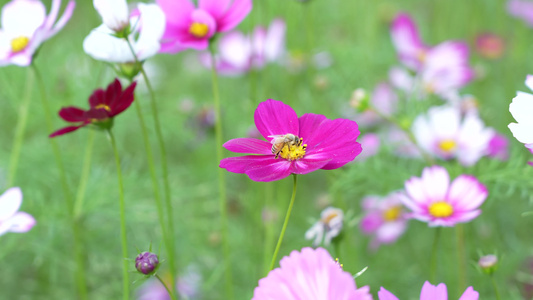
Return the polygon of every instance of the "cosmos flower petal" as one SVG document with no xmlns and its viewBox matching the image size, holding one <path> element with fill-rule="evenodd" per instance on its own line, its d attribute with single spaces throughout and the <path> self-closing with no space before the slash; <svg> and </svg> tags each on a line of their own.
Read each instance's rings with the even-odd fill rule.
<svg viewBox="0 0 533 300">
<path fill-rule="evenodd" d="M 57 22 L 45 36 L 45 40 L 53 36 L 65 26 L 72 16 L 73 13 L 76 5 L 75 1 L 71 0 L 72 1 L 69 1 L 63 13 L 63 14 Z M 59 2 L 58 7 L 60 6 L 60 0 L 54 0 L 53 5 L 57 2 Z M 51 19 L 50 15 L 47 20 L 47 23 Z M 55 18 L 52 19 L 55 21 Z"/>
<path fill-rule="evenodd" d="M 20 0 L 18 1 L 11 1 L 3 6 L 1 16 L 2 30 L 9 32 L 14 36 L 24 36 L 31 39 L 35 31 L 41 26 L 42 26 L 46 19 L 46 11 L 45 7 L 40 1 L 34 0 Z"/>
<path fill-rule="evenodd" d="M 411 177 L 410 179 L 405 182 L 405 189 L 410 199 L 416 203 L 421 204 L 425 203 L 425 202 L 428 197 L 424 184 L 424 182 L 421 178 L 415 177 Z M 404 200 L 404 204 L 409 205 L 405 202 Z"/>
<path fill-rule="evenodd" d="M 529 73 L 526 77 L 525 83 L 527 87 L 531 90 L 533 90 L 533 75 L 529 75 Z"/>
<path fill-rule="evenodd" d="M 469 49 L 467 44 L 463 42 L 452 41 L 448 41 L 440 44 L 432 48 L 428 53 L 426 60 L 426 67 L 435 69 L 444 68 L 451 66 L 466 65 L 468 64 Z"/>
<path fill-rule="evenodd" d="M 379 292 L 378 293 L 379 300 L 399 300 L 397 297 L 387 290 L 382 287 L 381 287 Z"/>
<path fill-rule="evenodd" d="M 244 173 L 249 176 L 249 178 L 255 181 L 266 182 L 279 180 L 285 178 L 291 174 L 291 163 L 285 160 L 281 159 L 276 159 L 272 156 L 269 156 L 269 159 L 263 160 L 258 163 L 252 164 L 249 165 L 247 170 Z"/>
<path fill-rule="evenodd" d="M 117 80 L 115 81 L 119 83 L 114 85 L 119 88 L 118 95 L 115 95 L 115 102 L 110 105 L 111 109 L 110 115 L 113 117 L 121 113 L 129 107 L 133 103 L 134 99 L 134 90 L 136 86 L 137 82 L 135 81 L 130 84 L 127 88 L 122 91 L 122 89 L 119 81 Z"/>
<path fill-rule="evenodd" d="M 109 29 L 105 25 L 101 25 L 90 32 L 83 42 L 83 48 L 85 53 L 97 60 L 115 63 L 122 63 L 133 62 L 134 58 L 126 41 L 115 37 L 109 33 Z"/>
<path fill-rule="evenodd" d="M 281 19 L 274 19 L 271 23 L 268 29 L 264 46 L 264 54 L 267 61 L 275 61 L 281 58 L 285 53 L 286 45 L 285 47 L 286 35 L 286 26 L 285 22 Z"/>
<path fill-rule="evenodd" d="M 75 131 L 82 127 L 86 126 L 88 124 L 82 124 L 84 125 L 74 126 L 68 126 L 60 129 L 56 131 L 49 135 L 50 139 L 51 138 L 58 136 Z"/>
<path fill-rule="evenodd" d="M 236 138 L 238 139 L 233 139 L 223 144 L 223 147 L 230 151 L 237 153 L 244 153 L 257 154 L 270 155 L 272 154 L 271 150 L 272 144 L 265 141 L 252 138 Z"/>
<path fill-rule="evenodd" d="M 291 172 L 295 174 L 306 174 L 319 169 L 324 168 L 332 159 L 322 156 L 317 156 L 307 155 L 302 159 L 294 161 L 292 165 Z"/>
<path fill-rule="evenodd" d="M 198 3 L 198 7 L 203 10 L 204 10 L 210 14 L 216 19 L 220 19 L 226 12 L 230 6 L 232 0 L 199 0 Z"/>
<path fill-rule="evenodd" d="M 463 212 L 459 212 L 455 214 L 447 220 L 445 220 L 449 222 L 449 226 L 453 226 L 457 223 L 465 223 L 470 221 L 476 218 L 480 215 L 482 211 L 480 210 L 471 210 L 469 211 Z"/>
<path fill-rule="evenodd" d="M 22 193 L 21 189 L 17 187 L 13 187 L 5 191 L 0 197 L 0 223 L 12 217 L 19 209 L 22 203 Z"/>
<path fill-rule="evenodd" d="M 298 135 L 299 129 L 298 117 L 295 111 L 288 105 L 280 101 L 270 99 L 260 103 L 254 114 L 255 125 L 263 137 L 269 141 L 272 141 L 272 135 L 283 135 L 291 133 L 291 134 Z"/>
<path fill-rule="evenodd" d="M 120 31 L 126 27 L 129 23 L 129 13 L 127 4 L 126 0 L 93 0 L 93 4 L 95 8 L 98 12 L 102 18 L 104 24 L 109 28 L 116 32 Z"/>
<path fill-rule="evenodd" d="M 304 139 L 303 142 L 305 144 L 319 144 L 321 136 L 317 135 L 318 131 L 317 129 L 327 118 L 323 115 L 307 113 L 298 118 L 299 124 L 299 132 L 298 136 Z"/>
<path fill-rule="evenodd" d="M 36 221 L 33 216 L 25 212 L 17 212 L 15 215 L 6 221 L 4 222 L 8 224 L 8 231 L 18 233 L 23 233 L 28 231 L 35 225 Z M 2 222 L 2 226 L 7 225 Z"/>
<path fill-rule="evenodd" d="M 533 143 L 533 135 L 532 126 L 528 124 L 524 124 L 510 123 L 508 126 L 514 137 L 520 142 L 530 144 L 528 143 Z"/>
<path fill-rule="evenodd" d="M 439 166 L 435 166 L 423 169 L 422 178 L 426 197 L 433 201 L 441 201 L 445 199 L 449 186 L 449 177 L 448 173 L 445 168 Z"/>
<path fill-rule="evenodd" d="M 447 291 L 446 285 L 442 283 L 436 286 L 433 285 L 427 281 L 426 281 L 423 286 L 421 291 L 420 300 L 448 300 Z"/>
<path fill-rule="evenodd" d="M 394 20 L 391 26 L 391 35 L 392 41 L 403 63 L 409 67 L 415 69 L 420 68 L 420 63 L 417 56 L 422 54 L 425 48 L 426 48 L 420 39 L 417 28 L 415 24 L 408 14 L 400 13 Z"/>
<path fill-rule="evenodd" d="M 479 294 L 478 292 L 474 290 L 472 286 L 468 287 L 459 299 L 460 300 L 478 300 L 479 298 Z"/>
<path fill-rule="evenodd" d="M 480 183 L 474 176 L 466 175 L 460 175 L 453 181 L 449 191 L 448 198 L 449 202 L 455 206 L 462 211 L 468 210 L 472 210 L 478 208 L 485 200 L 488 195 L 488 192 L 485 186 Z"/>
<path fill-rule="evenodd" d="M 531 111 L 533 111 L 533 95 L 528 93 L 521 92 L 517 92 L 517 97 L 513 98 L 512 102 L 509 107 L 509 110 L 514 118 L 518 123 L 533 124 L 533 120 L 530 115 Z"/>
<path fill-rule="evenodd" d="M 225 32 L 231 30 L 237 26 L 250 12 L 252 8 L 252 0 L 233 0 L 231 5 L 223 16 L 217 20 L 217 31 L 221 32 Z M 212 0 L 206 0 L 209 1 L 214 1 Z"/>
<path fill-rule="evenodd" d="M 70 106 L 72 107 L 68 107 L 62 108 L 59 112 L 59 116 L 64 120 L 68 122 L 81 122 L 85 121 L 85 111 L 79 108 Z"/>
<path fill-rule="evenodd" d="M 165 15 L 159 6 L 152 4 L 147 4 L 139 3 L 138 7 L 140 12 L 140 18 L 142 25 L 139 36 L 134 46 L 134 47 L 138 60 L 143 61 L 157 53 L 160 48 L 160 41 L 165 30 Z"/>
<path fill-rule="evenodd" d="M 164 12 L 166 17 L 166 22 L 173 24 L 181 24 L 187 21 L 189 14 L 195 9 L 194 4 L 191 0 L 156 0 L 157 5 L 159 5 Z"/>
</svg>

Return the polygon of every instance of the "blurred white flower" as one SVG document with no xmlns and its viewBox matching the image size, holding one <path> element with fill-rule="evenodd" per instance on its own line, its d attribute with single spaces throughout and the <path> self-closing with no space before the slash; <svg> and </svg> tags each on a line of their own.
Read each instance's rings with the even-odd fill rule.
<svg viewBox="0 0 533 300">
<path fill-rule="evenodd" d="M 524 143 L 527 148 L 533 148 L 533 95 L 528 93 L 521 92 L 519 91 L 509 107 L 509 111 L 517 122 L 518 123 L 510 123 L 508 127 L 519 142 Z M 533 90 L 533 76 L 528 74 L 525 83 L 528 87 Z"/>
<path fill-rule="evenodd" d="M 36 223 L 35 219 L 29 214 L 25 212 L 20 212 L 18 211 L 22 203 L 22 193 L 19 187 L 15 187 L 9 189 L 0 196 L 0 236 L 8 232 L 14 232 L 21 233 L 29 231 Z"/>
<path fill-rule="evenodd" d="M 129 24 L 129 15 L 128 8 L 126 0 L 94 0 L 93 4 L 95 8 L 98 12 L 102 18 L 104 24 L 110 29 L 117 33 L 123 31 Z"/>
<path fill-rule="evenodd" d="M 314 239 L 313 244 L 314 246 L 318 246 L 324 239 L 324 245 L 329 245 L 332 239 L 340 234 L 343 227 L 343 223 L 344 215 L 342 210 L 337 208 L 332 207 L 328 207 L 322 211 L 320 220 L 315 223 L 305 234 L 305 239 Z"/>
</svg>

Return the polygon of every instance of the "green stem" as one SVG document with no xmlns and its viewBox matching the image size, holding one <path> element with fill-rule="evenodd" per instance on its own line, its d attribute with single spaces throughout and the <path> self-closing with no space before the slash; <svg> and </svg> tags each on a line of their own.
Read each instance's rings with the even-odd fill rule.
<svg viewBox="0 0 533 300">
<path fill-rule="evenodd" d="M 458 279 L 459 283 L 458 285 L 459 295 L 466 287 L 466 281 L 467 283 L 466 274 L 466 259 L 465 252 L 464 233 L 464 229 L 463 224 L 457 224 L 456 227 L 457 252 L 457 257 L 458 255 L 457 261 L 459 270 L 458 271 Z"/>
<path fill-rule="evenodd" d="M 169 288 L 161 278 L 159 275 L 155 274 L 155 276 L 160 282 L 164 287 L 168 294 L 172 297 L 173 293 L 171 293 L 171 290 Z"/>
<path fill-rule="evenodd" d="M 120 159 L 115 139 L 111 130 L 107 130 L 107 131 L 110 142 L 113 149 L 114 155 L 117 171 L 117 175 L 119 190 L 119 198 L 120 220 L 121 241 L 122 251 L 123 273 L 123 300 L 129 300 L 129 283 L 128 260 L 127 262 L 128 254 L 128 247 L 126 231 L 125 210 L 125 206 L 124 191 L 123 182 Z"/>
<path fill-rule="evenodd" d="M 143 135 L 152 181 L 157 209 L 163 236 L 166 245 L 171 274 L 171 281 L 175 282 L 177 271 L 175 256 L 174 238 L 176 238 L 174 231 L 174 222 L 173 211 L 171 203 L 171 191 L 168 176 L 168 172 L 167 155 L 159 119 L 157 105 L 154 92 L 151 84 L 142 64 L 139 60 L 130 41 L 126 38 L 127 43 L 136 63 L 140 68 L 140 70 L 149 92 L 152 113 L 154 117 L 154 126 L 156 130 L 156 136 L 159 145 L 161 158 L 161 164 L 165 194 L 165 207 L 167 224 L 165 229 L 165 215 L 162 206 L 159 193 L 159 186 L 157 182 L 157 177 L 147 131 L 146 127 L 139 103 L 136 101 L 137 114 L 142 127 Z M 170 293 L 172 300 L 179 296 L 176 294 Z"/>
<path fill-rule="evenodd" d="M 14 142 L 10 158 L 7 186 L 9 187 L 13 186 L 18 166 L 18 163 L 24 137 L 25 130 L 27 123 L 28 112 L 30 103 L 34 78 L 34 73 L 29 71 L 28 70 L 26 82 L 25 93 L 23 97 L 23 101 L 19 109 L 19 114 L 17 123 L 15 129 Z"/>
<path fill-rule="evenodd" d="M 94 143 L 94 137 L 95 133 L 94 130 L 89 130 L 88 134 L 88 138 L 85 152 L 81 175 L 75 200 L 73 214 L 75 219 L 78 220 L 81 215 L 81 212 L 86 189 L 89 175 L 90 175 L 90 168 L 91 164 L 93 147 Z"/>
<path fill-rule="evenodd" d="M 295 200 L 296 191 L 297 185 L 297 175 L 293 173 L 293 190 L 290 202 L 282 228 L 276 247 L 272 258 L 270 266 L 270 270 L 274 269 L 275 264 L 277 260 L 277 256 L 283 240 L 288 223 L 292 210 Z"/>
<path fill-rule="evenodd" d="M 441 227 L 437 227 L 435 231 L 435 238 L 433 244 L 431 256 L 430 267 L 430 280 L 434 285 L 436 282 L 436 278 L 437 260 L 438 244 L 441 232 Z"/>
<path fill-rule="evenodd" d="M 501 299 L 500 296 L 496 281 L 493 274 L 490 275 L 492 283 L 496 297 L 497 300 L 500 300 Z"/>
<path fill-rule="evenodd" d="M 268 273 L 269 271 L 271 255 L 269 249 L 273 249 L 275 238 L 273 230 L 273 226 L 274 220 L 270 218 L 274 217 L 270 215 L 271 211 L 272 201 L 274 197 L 273 194 L 274 189 L 273 182 L 266 182 L 262 185 L 264 189 L 264 199 L 265 197 L 264 209 L 268 211 L 268 215 L 266 220 L 264 220 L 264 228 L 265 232 L 264 243 L 263 252 L 264 250 L 263 265 L 263 269 Z"/>
<path fill-rule="evenodd" d="M 221 227 L 224 259 L 225 267 L 226 287 L 227 299 L 234 299 L 232 274 L 231 267 L 231 261 L 228 237 L 227 206 L 226 191 L 225 172 L 222 168 L 218 168 L 219 198 L 219 206 L 221 217 Z M 215 131 L 216 151 L 217 165 L 223 158 L 223 152 L 222 148 L 223 140 L 223 134 L 220 99 L 219 93 L 218 78 L 215 65 L 215 52 L 213 43 L 210 43 L 209 50 L 210 50 L 212 66 L 211 65 L 212 73 L 212 81 L 214 101 L 215 119 Z"/>
<path fill-rule="evenodd" d="M 88 299 L 85 272 L 85 267 L 84 256 L 85 258 L 84 248 L 82 244 L 82 231 L 79 223 L 74 215 L 72 195 L 69 188 L 66 172 L 63 163 L 61 153 L 55 139 L 49 138 L 49 141 L 52 147 L 57 167 L 59 171 L 60 179 L 66 205 L 67 213 L 73 232 L 73 244 L 75 260 L 77 265 L 75 276 L 76 283 L 80 299 Z M 42 77 L 36 65 L 32 63 L 31 66 L 35 75 L 40 93 L 43 109 L 46 120 L 47 132 L 53 132 L 53 123 L 49 106 L 46 95 L 45 85 Z"/>
</svg>

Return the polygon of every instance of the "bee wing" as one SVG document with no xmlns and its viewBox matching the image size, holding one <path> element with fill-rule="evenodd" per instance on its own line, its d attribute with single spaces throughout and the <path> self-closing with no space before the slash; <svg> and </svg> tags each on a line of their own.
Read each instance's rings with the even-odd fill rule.
<svg viewBox="0 0 533 300">
<path fill-rule="evenodd" d="M 285 136 L 283 135 L 271 135 L 267 137 L 272 138 L 271 143 L 272 144 L 276 144 L 282 142 Z"/>
</svg>

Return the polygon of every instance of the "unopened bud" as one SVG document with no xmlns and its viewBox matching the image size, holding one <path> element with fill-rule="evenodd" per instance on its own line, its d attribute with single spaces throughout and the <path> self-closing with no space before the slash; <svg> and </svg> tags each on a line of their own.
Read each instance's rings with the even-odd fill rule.
<svg viewBox="0 0 533 300">
<path fill-rule="evenodd" d="M 159 261 L 157 255 L 150 252 L 143 252 L 139 254 L 135 260 L 135 266 L 138 271 L 146 275 L 148 275 L 152 274 L 157 267 L 159 263 Z"/>
<path fill-rule="evenodd" d="M 478 262 L 479 267 L 481 268 L 484 273 L 488 274 L 492 274 L 497 268 L 498 259 L 497 256 L 493 255 L 487 255 L 481 257 Z"/>
<path fill-rule="evenodd" d="M 350 106 L 360 111 L 364 111 L 368 108 L 369 104 L 369 96 L 367 92 L 363 89 L 362 88 L 358 88 L 353 92 L 351 97 L 350 100 Z"/>
</svg>

